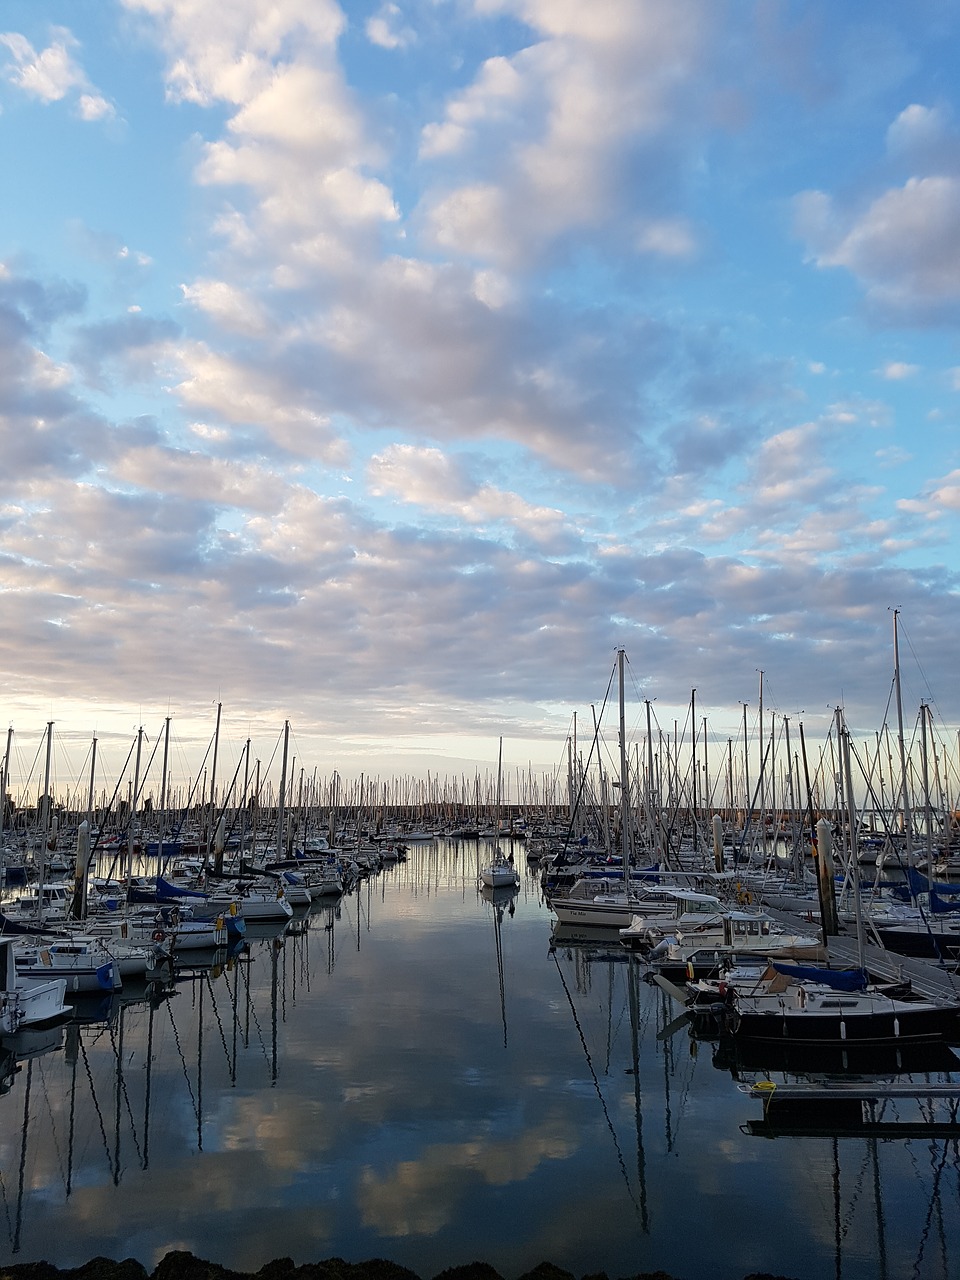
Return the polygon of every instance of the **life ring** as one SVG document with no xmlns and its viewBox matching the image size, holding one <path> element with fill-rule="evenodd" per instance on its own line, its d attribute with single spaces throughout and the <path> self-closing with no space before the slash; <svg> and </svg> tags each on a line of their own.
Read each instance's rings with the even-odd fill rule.
<svg viewBox="0 0 960 1280">
<path fill-rule="evenodd" d="M 157 943 L 165 941 L 165 935 L 164 931 L 160 929 L 156 929 L 152 935 L 152 940 Z"/>
</svg>

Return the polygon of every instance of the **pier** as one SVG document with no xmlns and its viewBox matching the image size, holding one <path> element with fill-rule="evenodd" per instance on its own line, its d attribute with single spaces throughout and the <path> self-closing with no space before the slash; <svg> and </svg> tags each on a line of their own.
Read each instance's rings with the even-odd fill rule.
<svg viewBox="0 0 960 1280">
<path fill-rule="evenodd" d="M 892 952 L 874 944 L 864 942 L 862 947 L 863 965 L 875 980 L 895 982 L 909 980 L 914 991 L 925 998 L 936 1001 L 960 999 L 960 973 L 934 960 L 907 956 Z M 828 937 L 827 947 L 833 967 L 847 966 L 856 968 L 860 963 L 860 949 L 855 938 L 845 934 Z M 764 899 L 764 909 L 767 914 L 794 932 L 810 925 L 810 919 L 770 905 Z M 819 926 L 819 920 L 814 920 L 814 927 Z"/>
</svg>

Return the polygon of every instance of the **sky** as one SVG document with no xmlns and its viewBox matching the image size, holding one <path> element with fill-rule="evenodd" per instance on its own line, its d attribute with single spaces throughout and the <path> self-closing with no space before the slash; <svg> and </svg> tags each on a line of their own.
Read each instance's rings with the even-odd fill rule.
<svg viewBox="0 0 960 1280">
<path fill-rule="evenodd" d="M 619 647 L 628 655 L 630 724 L 683 725 L 692 699 L 720 743 L 764 709 L 823 733 L 839 704 L 855 733 L 873 734 L 889 715 L 894 610 L 898 610 L 907 724 L 925 700 L 948 735 L 960 721 L 957 517 L 960 506 L 960 9 L 945 0 L 737 0 L 408 0 L 337 3 L 327 0 L 4 0 L 0 11 L 0 713 L 29 753 L 49 720 L 79 752 L 94 733 L 121 746 L 141 724 L 155 740 L 168 715 L 187 754 L 210 739 L 218 703 L 232 743 L 271 743 L 289 719 L 303 762 L 346 772 L 456 771 L 481 760 L 550 769 L 562 759 L 574 712 L 583 726 L 603 701 Z"/>
</svg>

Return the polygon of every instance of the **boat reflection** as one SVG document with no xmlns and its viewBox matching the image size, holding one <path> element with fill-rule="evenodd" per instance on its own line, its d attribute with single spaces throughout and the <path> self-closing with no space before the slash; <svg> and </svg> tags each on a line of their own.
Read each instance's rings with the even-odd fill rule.
<svg viewBox="0 0 960 1280">
<path fill-rule="evenodd" d="M 500 885 L 491 885 L 483 884 L 478 890 L 480 898 L 492 908 L 491 913 L 493 921 L 501 1023 L 503 1036 L 503 1048 L 507 1048 L 508 1040 L 502 933 L 504 914 L 514 917 L 519 887 L 519 882 Z"/>
</svg>

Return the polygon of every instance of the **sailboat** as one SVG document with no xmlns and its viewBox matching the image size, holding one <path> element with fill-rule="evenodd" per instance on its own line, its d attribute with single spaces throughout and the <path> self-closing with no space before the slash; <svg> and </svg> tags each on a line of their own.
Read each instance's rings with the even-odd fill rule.
<svg viewBox="0 0 960 1280">
<path fill-rule="evenodd" d="M 482 884 L 489 888 L 519 888 L 520 878 L 511 857 L 505 856 L 497 838 L 492 861 L 481 867 L 479 877 Z M 501 797 L 502 755 L 502 736 L 499 741 L 497 780 L 495 829 L 499 837 Z"/>
</svg>

